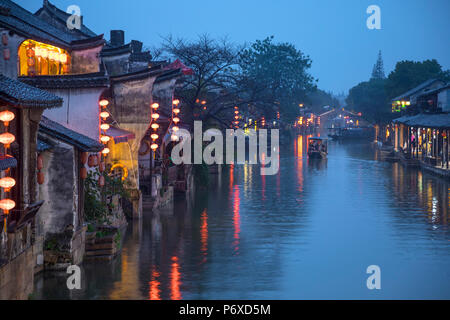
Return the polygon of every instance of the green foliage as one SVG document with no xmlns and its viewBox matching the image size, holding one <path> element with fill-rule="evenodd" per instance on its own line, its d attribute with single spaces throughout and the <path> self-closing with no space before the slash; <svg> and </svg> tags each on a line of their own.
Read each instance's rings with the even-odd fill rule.
<svg viewBox="0 0 450 320">
<path fill-rule="evenodd" d="M 378 123 L 386 123 L 396 116 L 392 114 L 390 101 L 397 96 L 409 90 L 430 79 L 439 79 L 446 82 L 450 80 L 450 71 L 443 71 L 437 60 L 426 60 L 422 62 L 406 61 L 401 61 L 397 63 L 395 69 L 389 75 L 387 79 L 372 78 L 371 80 L 361 83 L 350 89 L 347 99 L 347 107 L 356 111 L 363 113 L 363 117 L 370 121 Z"/>
<path fill-rule="evenodd" d="M 90 171 L 85 182 L 85 194 L 84 209 L 86 220 L 90 222 L 99 223 L 108 222 L 111 210 L 113 209 L 113 204 L 106 201 L 116 194 L 124 198 L 129 198 L 129 193 L 124 187 L 122 179 L 118 177 L 109 176 L 105 171 L 101 174 L 97 167 L 94 171 Z M 103 175 L 105 179 L 105 184 L 102 189 L 98 184 L 100 175 Z"/>
<path fill-rule="evenodd" d="M 381 51 L 380 49 L 378 56 L 377 62 L 375 64 L 373 68 L 371 79 L 385 79 L 384 66 L 383 60 L 382 58 Z"/>
<path fill-rule="evenodd" d="M 340 103 L 337 99 L 332 96 L 332 94 L 319 89 L 317 89 L 308 94 L 306 100 L 306 105 L 310 108 L 312 112 L 319 114 L 325 112 L 323 109 L 324 106 L 329 106 L 332 108 L 338 108 L 340 107 Z"/>
<path fill-rule="evenodd" d="M 392 116 L 391 109 L 385 88 L 387 80 L 383 79 L 372 79 L 369 81 L 360 83 L 356 86 L 350 89 L 349 94 L 346 100 L 347 104 L 347 108 L 354 110 L 358 112 L 362 112 L 364 118 L 371 122 L 382 123 L 390 120 Z"/>
<path fill-rule="evenodd" d="M 298 114 L 298 104 L 304 101 L 307 93 L 316 88 L 315 80 L 307 71 L 311 67 L 312 61 L 309 57 L 305 55 L 293 45 L 289 43 L 273 43 L 273 36 L 262 40 L 258 40 L 252 44 L 250 48 L 243 50 L 240 55 L 240 66 L 243 74 L 253 86 L 254 93 L 259 98 L 255 99 L 260 102 L 260 106 L 267 110 L 266 116 L 268 120 L 273 119 L 275 114 L 272 109 L 279 107 L 280 112 L 284 117 L 291 118 L 295 118 Z"/>
<path fill-rule="evenodd" d="M 441 65 L 434 59 L 430 60 L 426 60 L 421 62 L 411 61 L 401 61 L 397 63 L 395 69 L 389 74 L 387 83 L 386 84 L 386 89 L 388 97 L 392 99 L 393 98 L 413 88 L 430 79 L 438 79 L 446 82 L 450 81 L 450 75 L 449 70 L 443 72 Z"/>
</svg>

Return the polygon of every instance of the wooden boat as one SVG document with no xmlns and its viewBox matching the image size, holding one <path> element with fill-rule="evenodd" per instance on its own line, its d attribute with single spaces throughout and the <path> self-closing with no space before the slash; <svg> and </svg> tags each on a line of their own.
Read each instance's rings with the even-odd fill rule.
<svg viewBox="0 0 450 320">
<path fill-rule="evenodd" d="M 308 157 L 312 159 L 326 159 L 327 157 L 327 139 L 318 137 L 312 137 L 308 138 Z"/>
</svg>

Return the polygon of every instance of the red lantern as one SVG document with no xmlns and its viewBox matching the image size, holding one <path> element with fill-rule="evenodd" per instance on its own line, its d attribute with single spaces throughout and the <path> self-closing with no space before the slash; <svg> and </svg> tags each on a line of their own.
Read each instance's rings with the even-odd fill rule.
<svg viewBox="0 0 450 320">
<path fill-rule="evenodd" d="M 87 169 L 84 167 L 83 166 L 80 170 L 80 176 L 82 180 L 83 178 L 83 180 L 87 178 Z"/>
<path fill-rule="evenodd" d="M 43 169 L 44 165 L 43 164 L 43 159 L 42 155 L 38 155 L 37 160 L 37 169 L 39 170 Z"/>
<path fill-rule="evenodd" d="M 81 162 L 82 164 L 86 164 L 86 163 L 88 159 L 88 152 L 82 152 L 81 157 Z"/>
<path fill-rule="evenodd" d="M 4 60 L 9 60 L 10 58 L 10 49 L 8 48 L 6 48 L 3 50 Z"/>
<path fill-rule="evenodd" d="M 28 48 L 26 52 L 27 57 L 31 58 L 35 56 L 35 52 L 32 48 Z"/>
<path fill-rule="evenodd" d="M 102 160 L 102 162 L 100 162 L 99 166 L 99 170 L 101 173 L 105 171 L 105 164 Z"/>
<path fill-rule="evenodd" d="M 44 183 L 45 179 L 44 173 L 41 171 L 39 171 L 37 175 L 37 181 L 39 185 L 42 185 Z"/>
<path fill-rule="evenodd" d="M 105 179 L 103 175 L 100 175 L 98 182 L 99 186 L 102 187 L 105 185 Z"/>
<path fill-rule="evenodd" d="M 8 37 L 6 33 L 5 33 L 3 34 L 2 35 L 2 41 L 3 45 L 6 45 L 4 46 L 8 45 Z"/>
<path fill-rule="evenodd" d="M 31 67 L 35 65 L 35 61 L 34 58 L 28 58 L 27 60 L 27 64 L 30 68 Z"/>
</svg>

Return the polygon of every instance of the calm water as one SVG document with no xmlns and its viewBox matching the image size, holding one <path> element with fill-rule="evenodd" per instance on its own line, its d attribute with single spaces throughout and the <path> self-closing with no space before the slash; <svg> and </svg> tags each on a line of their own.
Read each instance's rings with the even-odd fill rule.
<svg viewBox="0 0 450 320">
<path fill-rule="evenodd" d="M 69 292 L 66 288 L 66 274 L 47 274 L 37 278 L 35 298 L 113 299 L 385 299 L 450 298 L 450 275 L 449 184 L 440 178 L 395 164 L 377 161 L 377 155 L 368 144 L 355 143 L 341 144 L 332 142 L 329 146 L 329 158 L 325 161 L 308 161 L 305 152 L 305 137 L 300 136 L 294 141 L 281 147 L 280 172 L 274 176 L 261 176 L 257 166 L 237 166 L 229 168 L 211 182 L 208 192 L 197 192 L 193 201 L 177 199 L 173 208 L 152 214 L 146 212 L 140 223 L 129 224 L 122 255 L 110 263 L 84 264 L 82 290 Z M 374 264 L 381 267 L 381 290 L 368 290 L 366 286 L 366 267 Z"/>
</svg>

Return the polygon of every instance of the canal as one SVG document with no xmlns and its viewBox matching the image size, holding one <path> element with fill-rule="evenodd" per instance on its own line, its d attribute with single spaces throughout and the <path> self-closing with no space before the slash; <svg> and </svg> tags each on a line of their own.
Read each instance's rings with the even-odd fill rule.
<svg viewBox="0 0 450 320">
<path fill-rule="evenodd" d="M 130 223 L 124 241 L 122 254 L 112 262 L 83 265 L 82 289 L 69 292 L 66 286 L 66 274 L 47 273 L 37 277 L 34 297 L 38 299 L 70 298 L 77 299 L 380 299 L 450 298 L 450 274 L 449 185 L 446 181 L 418 170 L 403 168 L 400 164 L 377 161 L 378 156 L 368 143 L 330 143 L 328 160 L 311 162 L 306 157 L 306 137 L 300 136 L 292 142 L 281 146 L 280 172 L 273 176 L 261 176 L 258 166 L 229 166 L 222 174 L 212 177 L 208 189 L 197 191 L 192 202 L 177 198 L 173 207 L 153 214 L 147 212 L 139 223 Z M 381 270 L 381 290 L 368 290 L 366 284 L 368 265 L 378 265 Z"/>
</svg>

